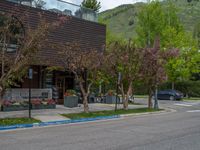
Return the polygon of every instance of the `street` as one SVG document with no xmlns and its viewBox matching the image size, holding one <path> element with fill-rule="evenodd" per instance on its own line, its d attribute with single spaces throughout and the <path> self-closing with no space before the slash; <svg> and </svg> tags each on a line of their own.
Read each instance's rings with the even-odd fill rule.
<svg viewBox="0 0 200 150">
<path fill-rule="evenodd" d="M 200 105 L 199 101 L 195 102 L 180 102 L 160 101 L 160 105 L 166 107 L 171 108 L 176 110 L 176 112 L 161 114 L 152 114 L 144 116 L 140 116 L 126 117 L 121 119 L 99 122 L 69 125 L 57 126 L 52 127 L 31 129 L 5 132 L 0 132 L 0 149 L 3 150 L 199 150 L 200 148 Z"/>
</svg>

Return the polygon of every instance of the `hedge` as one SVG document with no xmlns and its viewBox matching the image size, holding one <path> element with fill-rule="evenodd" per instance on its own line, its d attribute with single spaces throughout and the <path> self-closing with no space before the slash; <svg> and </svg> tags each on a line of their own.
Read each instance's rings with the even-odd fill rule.
<svg viewBox="0 0 200 150">
<path fill-rule="evenodd" d="M 175 85 L 175 89 L 181 91 L 183 93 L 184 93 L 185 96 L 194 97 L 200 97 L 200 81 L 183 81 L 181 82 L 176 82 Z M 171 87 L 171 83 L 167 82 L 169 83 L 166 83 L 160 86 L 160 89 L 170 89 Z"/>
<path fill-rule="evenodd" d="M 181 82 L 176 82 L 175 85 L 175 89 L 182 92 L 185 96 L 194 97 L 200 97 L 200 81 L 183 81 Z M 137 95 L 145 95 L 149 94 L 146 92 L 148 91 L 146 86 L 144 84 L 140 83 L 141 84 L 135 84 L 134 87 L 135 85 L 134 94 Z M 171 89 L 171 83 L 169 82 L 167 82 L 159 86 L 159 90 Z"/>
</svg>

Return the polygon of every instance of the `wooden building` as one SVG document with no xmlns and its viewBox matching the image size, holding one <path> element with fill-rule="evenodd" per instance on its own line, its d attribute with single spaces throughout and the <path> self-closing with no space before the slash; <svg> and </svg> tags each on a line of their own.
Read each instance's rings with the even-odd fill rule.
<svg viewBox="0 0 200 150">
<path fill-rule="evenodd" d="M 48 21 L 52 22 L 57 19 L 58 19 L 59 15 L 64 15 L 69 16 L 70 19 L 60 28 L 56 29 L 49 35 L 48 42 L 53 43 L 80 42 L 79 43 L 83 49 L 94 49 L 102 51 L 105 46 L 106 36 L 106 26 L 97 22 L 98 18 L 96 13 L 91 10 L 83 10 L 86 9 L 70 3 L 64 2 L 57 0 L 48 0 L 44 6 L 35 6 L 32 4 L 32 0 L 0 0 L 0 15 L 5 15 L 8 13 L 13 13 L 15 10 L 17 15 L 26 13 L 26 18 L 22 23 L 25 27 L 28 26 L 35 28 L 38 24 L 40 15 Z M 39 61 L 34 62 L 31 66 L 33 69 L 33 75 L 32 88 L 39 88 L 37 89 L 57 87 L 59 94 L 59 99 L 61 99 L 60 103 L 62 103 L 63 95 L 66 90 L 74 88 L 74 79 L 71 73 L 59 71 L 47 72 L 45 68 L 48 66 L 62 66 L 62 61 L 58 59 L 58 50 L 50 47 L 48 43 L 45 43 L 46 46 L 41 49 L 37 55 Z M 21 88 L 28 88 L 29 84 L 26 78 L 22 84 L 21 82 Z M 15 52 L 15 46 L 12 45 L 10 52 Z M 49 4 L 49 1 L 55 2 L 55 6 L 53 3 Z"/>
</svg>

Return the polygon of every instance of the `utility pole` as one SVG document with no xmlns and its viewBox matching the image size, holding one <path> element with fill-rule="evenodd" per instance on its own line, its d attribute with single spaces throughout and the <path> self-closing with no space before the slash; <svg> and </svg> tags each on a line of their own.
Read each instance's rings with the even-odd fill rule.
<svg viewBox="0 0 200 150">
<path fill-rule="evenodd" d="M 31 82 L 33 78 L 33 69 L 31 68 L 29 68 L 29 75 L 28 73 L 29 79 L 29 118 L 31 118 L 31 111 L 32 107 L 31 100 Z"/>
</svg>

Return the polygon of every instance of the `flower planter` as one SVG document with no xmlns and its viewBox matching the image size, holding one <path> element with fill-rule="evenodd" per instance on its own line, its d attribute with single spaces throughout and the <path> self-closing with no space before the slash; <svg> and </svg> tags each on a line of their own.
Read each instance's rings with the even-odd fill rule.
<svg viewBox="0 0 200 150">
<path fill-rule="evenodd" d="M 19 105 L 12 105 L 10 106 L 2 106 L 1 110 L 4 111 L 17 111 L 28 110 L 29 108 L 28 104 L 27 106 Z M 42 105 L 32 105 L 32 109 L 34 110 L 35 109 L 55 109 L 56 107 L 56 105 L 54 104 L 45 105 L 41 104 Z"/>
<path fill-rule="evenodd" d="M 4 111 L 18 111 L 27 110 L 28 108 L 28 106 L 16 105 L 12 105 L 10 106 L 2 106 L 1 110 Z"/>
<path fill-rule="evenodd" d="M 111 96 L 107 95 L 106 98 L 105 103 L 108 104 L 115 104 L 116 102 L 116 96 Z M 117 103 L 119 104 L 119 98 Z"/>
<path fill-rule="evenodd" d="M 78 107 L 78 97 L 76 96 L 64 96 L 64 106 L 67 107 L 73 108 L 74 107 Z"/>
<path fill-rule="evenodd" d="M 55 109 L 56 107 L 56 105 L 55 104 L 51 104 L 47 105 L 42 104 L 40 105 L 32 105 L 32 109 L 37 109 L 35 110 L 40 109 Z"/>
</svg>

